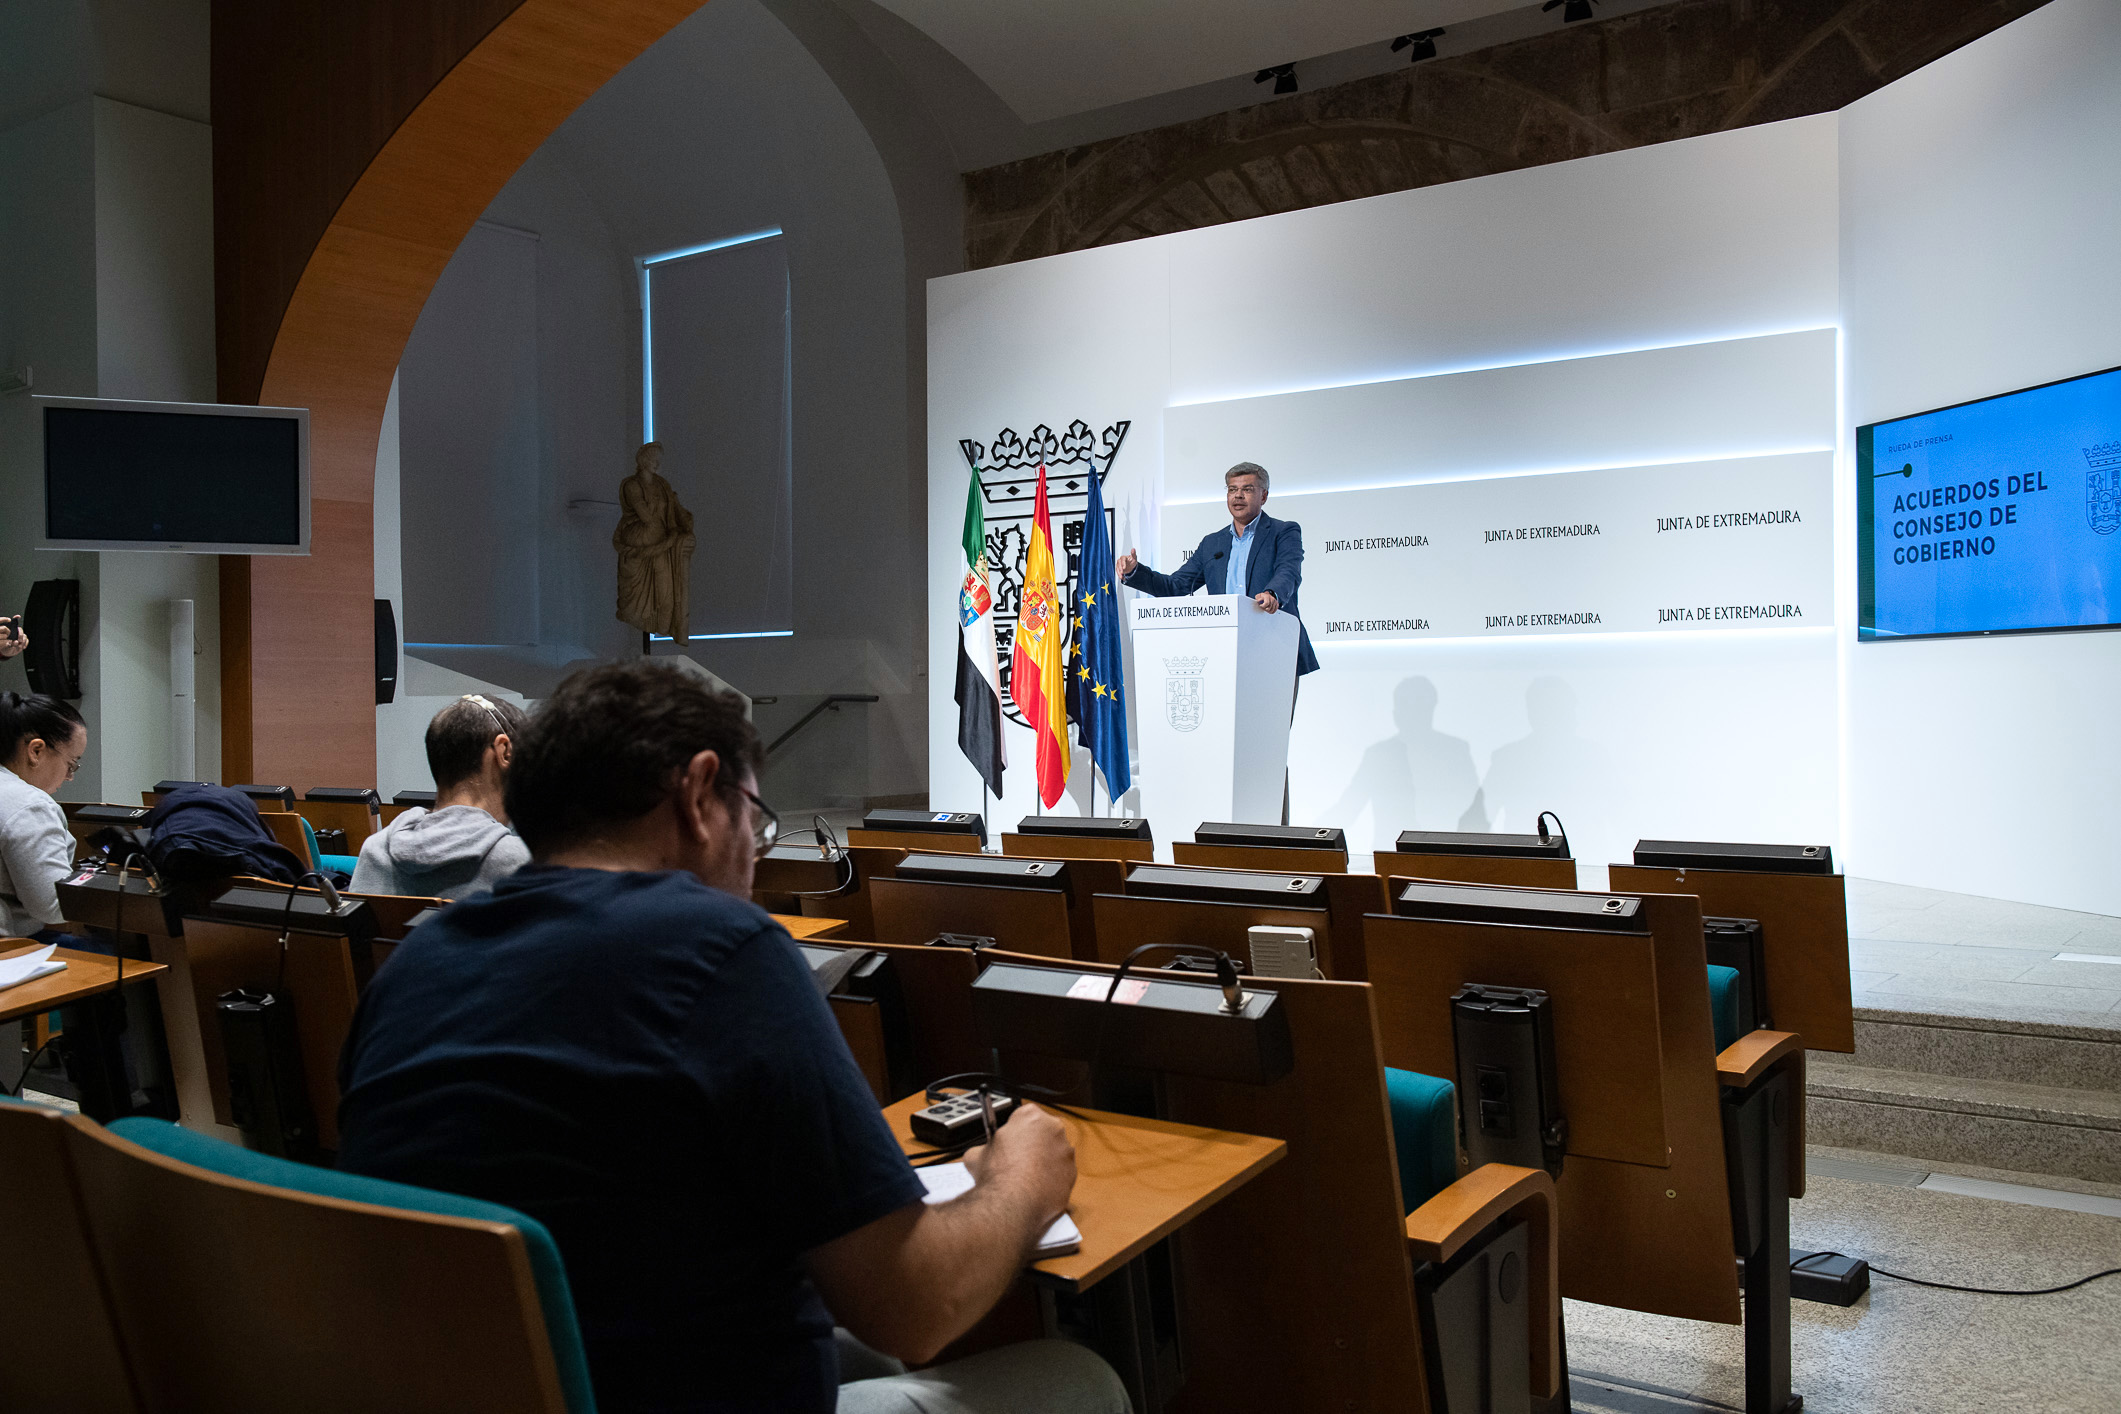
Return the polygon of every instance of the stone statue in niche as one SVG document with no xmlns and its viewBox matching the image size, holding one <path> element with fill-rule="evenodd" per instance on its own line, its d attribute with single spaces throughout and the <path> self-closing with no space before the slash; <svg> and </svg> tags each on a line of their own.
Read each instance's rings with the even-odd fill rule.
<svg viewBox="0 0 2121 1414">
<path fill-rule="evenodd" d="M 681 505 L 671 485 L 658 473 L 663 449 L 653 440 L 639 448 L 634 474 L 623 481 L 620 490 L 621 520 L 612 537 L 617 556 L 617 619 L 645 633 L 668 636 L 683 644 L 689 631 L 689 565 L 696 543 L 692 513 Z"/>
</svg>

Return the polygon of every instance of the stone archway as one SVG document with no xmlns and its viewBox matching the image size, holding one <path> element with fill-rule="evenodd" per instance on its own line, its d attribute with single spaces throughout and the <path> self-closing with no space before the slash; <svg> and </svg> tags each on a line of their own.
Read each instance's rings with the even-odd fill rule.
<svg viewBox="0 0 2121 1414">
<path fill-rule="evenodd" d="M 478 215 L 537 148 L 589 95 L 701 5 L 703 0 L 523 0 L 442 77 L 384 143 L 344 199 L 309 257 L 276 331 L 258 402 L 310 409 L 313 552 L 307 557 L 229 557 L 222 575 L 224 778 L 294 785 L 361 785 L 375 782 L 372 627 L 374 462 L 393 371 L 432 286 Z"/>
</svg>

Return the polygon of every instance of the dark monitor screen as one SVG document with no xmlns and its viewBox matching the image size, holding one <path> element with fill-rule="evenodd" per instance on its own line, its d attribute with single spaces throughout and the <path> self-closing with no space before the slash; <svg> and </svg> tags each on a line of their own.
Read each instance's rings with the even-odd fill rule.
<svg viewBox="0 0 2121 1414">
<path fill-rule="evenodd" d="M 42 410 L 46 540 L 52 544 L 91 548 L 303 553 L 307 550 L 306 416 L 297 410 L 213 409 L 76 399 L 46 401 Z"/>
</svg>

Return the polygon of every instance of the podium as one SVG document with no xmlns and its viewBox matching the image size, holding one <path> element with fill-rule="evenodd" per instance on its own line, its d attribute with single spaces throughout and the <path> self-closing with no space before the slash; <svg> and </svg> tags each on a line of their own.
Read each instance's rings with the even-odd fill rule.
<svg viewBox="0 0 2121 1414">
<path fill-rule="evenodd" d="M 1218 821 L 1273 824 L 1281 820 L 1300 623 L 1291 613 L 1261 611 L 1244 595 L 1202 595 L 1162 598 L 1134 595 L 1130 604 L 1143 811 L 1179 838 L 1187 837 L 1199 822 Z"/>
</svg>

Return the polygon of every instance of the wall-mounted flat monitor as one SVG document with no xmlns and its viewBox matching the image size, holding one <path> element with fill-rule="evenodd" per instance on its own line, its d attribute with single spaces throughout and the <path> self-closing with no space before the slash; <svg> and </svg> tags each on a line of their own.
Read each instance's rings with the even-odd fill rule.
<svg viewBox="0 0 2121 1414">
<path fill-rule="evenodd" d="M 2121 369 L 2113 369 L 1857 428 L 1859 640 L 2108 628 L 2121 624 Z"/>
<path fill-rule="evenodd" d="M 43 467 L 43 548 L 245 554 L 308 555 L 310 542 L 308 412 L 304 409 L 37 396 Z"/>
</svg>

